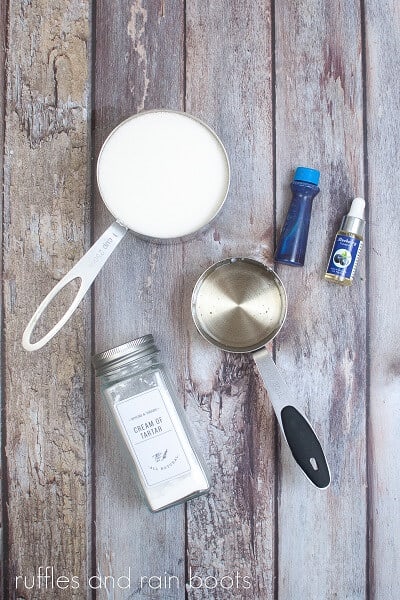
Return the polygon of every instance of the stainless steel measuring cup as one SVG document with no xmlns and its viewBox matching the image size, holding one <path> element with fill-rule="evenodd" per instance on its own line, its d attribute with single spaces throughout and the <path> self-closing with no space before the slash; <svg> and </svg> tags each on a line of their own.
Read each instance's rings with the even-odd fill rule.
<svg viewBox="0 0 400 600">
<path fill-rule="evenodd" d="M 227 153 L 221 141 L 213 130 L 200 120 L 186 113 L 169 110 L 152 110 L 139 113 L 125 120 L 112 131 L 102 146 L 97 163 L 97 182 L 103 201 L 116 220 L 101 236 L 90 249 L 47 295 L 37 309 L 24 331 L 22 342 L 24 348 L 29 351 L 40 349 L 59 331 L 72 315 L 105 263 L 129 230 L 150 241 L 166 241 L 186 239 L 205 227 L 216 217 L 225 201 L 229 189 L 230 169 Z M 80 279 L 80 287 L 73 301 L 63 316 L 49 332 L 36 342 L 31 342 L 32 333 L 40 317 L 57 294 L 74 279 Z"/>
<path fill-rule="evenodd" d="M 311 482 L 319 488 L 326 488 L 330 483 L 330 471 L 320 443 L 308 420 L 296 403 L 291 392 L 285 382 L 265 346 L 271 340 L 276 336 L 285 321 L 287 310 L 287 297 L 283 284 L 275 272 L 258 261 L 246 258 L 229 258 L 214 264 L 203 273 L 194 287 L 191 306 L 193 319 L 200 334 L 210 342 L 225 351 L 237 353 L 251 352 L 256 363 L 274 409 L 278 422 L 295 460 Z"/>
</svg>

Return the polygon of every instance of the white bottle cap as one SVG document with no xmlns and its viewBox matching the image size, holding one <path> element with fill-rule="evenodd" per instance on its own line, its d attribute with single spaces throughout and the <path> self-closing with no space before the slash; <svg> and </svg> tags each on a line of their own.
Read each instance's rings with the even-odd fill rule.
<svg viewBox="0 0 400 600">
<path fill-rule="evenodd" d="M 365 218 L 365 201 L 364 199 L 360 197 L 356 197 L 352 202 L 349 212 L 347 216 L 349 217 L 353 217 L 364 220 Z"/>
</svg>

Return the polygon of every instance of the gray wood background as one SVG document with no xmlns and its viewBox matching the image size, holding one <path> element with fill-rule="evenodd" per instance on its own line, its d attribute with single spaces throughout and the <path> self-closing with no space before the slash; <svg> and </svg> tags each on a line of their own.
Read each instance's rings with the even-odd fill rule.
<svg viewBox="0 0 400 600">
<path fill-rule="evenodd" d="M 399 269 L 398 164 L 400 156 L 400 4 L 394 0 L 327 1 L 207 0 L 4 0 L 0 5 L 0 74 L 1 80 L 0 129 L 3 194 L 2 282 L 2 598 L 7 599 L 149 599 L 394 600 L 400 590 L 400 450 Z M 40 300 L 112 221 L 98 194 L 93 173 L 100 144 L 121 119 L 149 107 L 182 109 L 205 120 L 222 137 L 231 160 L 232 184 L 226 208 L 208 232 L 193 242 L 160 247 L 128 236 L 107 265 L 73 319 L 46 348 L 30 355 L 21 349 L 22 332 Z M 276 429 L 276 422 L 250 356 L 227 355 L 207 345 L 196 332 L 190 318 L 190 294 L 196 278 L 215 260 L 234 255 L 253 256 L 272 266 L 274 245 L 290 201 L 289 186 L 294 168 L 301 163 L 321 169 L 321 192 L 315 200 L 305 268 L 278 267 L 289 296 L 288 319 L 272 350 L 281 370 L 311 418 L 328 454 L 334 481 L 326 492 L 314 489 L 295 466 Z M 155 335 L 212 472 L 211 494 L 153 516 L 143 505 L 101 401 L 89 362 L 92 354 L 151 331 Z M 347 289 L 324 282 L 323 275 L 335 231 L 353 196 L 365 195 L 368 208 L 367 242 L 353 286 Z M 37 584 L 40 567 L 69 580 L 64 589 Z M 66 294 L 48 312 L 55 321 L 69 301 Z M 190 574 L 199 576 L 198 588 L 187 586 Z"/>
</svg>

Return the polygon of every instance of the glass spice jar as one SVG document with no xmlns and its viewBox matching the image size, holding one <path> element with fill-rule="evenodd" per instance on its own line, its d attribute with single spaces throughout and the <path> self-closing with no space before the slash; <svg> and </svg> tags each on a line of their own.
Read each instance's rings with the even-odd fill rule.
<svg viewBox="0 0 400 600">
<path fill-rule="evenodd" d="M 155 345 L 153 335 L 146 335 L 119 346 L 95 355 L 92 360 L 96 373 L 100 378 L 102 395 L 106 401 L 132 459 L 140 486 L 149 507 L 154 512 L 195 497 L 208 491 L 210 486 L 205 464 L 199 453 L 187 422 L 186 416 L 166 373 L 164 365 L 159 362 L 159 351 Z"/>
</svg>

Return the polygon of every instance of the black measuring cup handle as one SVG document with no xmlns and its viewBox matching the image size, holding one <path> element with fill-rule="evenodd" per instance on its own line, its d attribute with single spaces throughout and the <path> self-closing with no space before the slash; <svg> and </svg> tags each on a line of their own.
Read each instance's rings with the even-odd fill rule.
<svg viewBox="0 0 400 600">
<path fill-rule="evenodd" d="M 284 436 L 295 460 L 309 480 L 318 488 L 323 489 L 329 486 L 331 478 L 329 468 L 321 445 L 308 420 L 291 399 L 292 395 L 274 362 L 265 348 L 253 352 L 253 356 L 257 365 Z"/>
<path fill-rule="evenodd" d="M 294 459 L 314 485 L 322 489 L 327 487 L 330 482 L 330 474 L 326 459 L 320 443 L 316 435 L 308 421 L 294 406 L 288 405 L 282 409 L 281 413 L 282 427 L 288 444 L 291 450 Z"/>
</svg>

